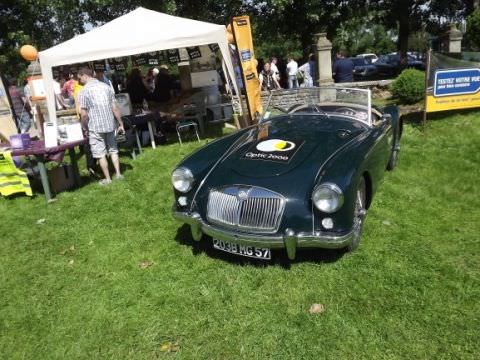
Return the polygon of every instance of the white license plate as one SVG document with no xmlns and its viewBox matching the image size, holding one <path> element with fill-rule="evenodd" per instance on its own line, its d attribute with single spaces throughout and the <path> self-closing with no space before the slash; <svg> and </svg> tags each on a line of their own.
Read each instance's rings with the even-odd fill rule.
<svg viewBox="0 0 480 360">
<path fill-rule="evenodd" d="M 251 246 L 236 244 L 221 240 L 213 239 L 213 248 L 226 252 L 234 254 L 253 258 L 271 260 L 271 250 L 268 248 L 259 248 Z"/>
</svg>

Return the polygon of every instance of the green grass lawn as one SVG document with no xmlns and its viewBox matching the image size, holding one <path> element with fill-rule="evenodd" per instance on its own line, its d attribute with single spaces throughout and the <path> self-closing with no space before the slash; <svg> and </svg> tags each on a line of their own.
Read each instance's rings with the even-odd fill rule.
<svg viewBox="0 0 480 360">
<path fill-rule="evenodd" d="M 303 252 L 297 260 L 289 264 L 284 255 L 275 253 L 273 263 L 265 265 L 217 253 L 208 247 L 193 247 L 188 230 L 174 221 L 170 213 L 172 198 L 170 173 L 179 160 L 199 145 L 194 141 L 182 147 L 173 144 L 146 151 L 134 161 L 121 158 L 127 167 L 124 180 L 103 188 L 92 182 L 73 192 L 59 194 L 57 202 L 46 206 L 43 196 L 0 199 L 0 357 L 7 359 L 144 359 L 167 358 L 190 359 L 366 359 L 379 358 L 478 359 L 480 324 L 480 193 L 478 184 L 480 161 L 480 113 L 471 112 L 430 121 L 425 132 L 412 125 L 405 126 L 400 159 L 396 171 L 387 174 L 368 214 L 361 245 L 355 253 L 345 255 L 332 251 Z M 324 304 L 325 312 L 318 314 L 309 314 L 312 303 Z"/>
</svg>

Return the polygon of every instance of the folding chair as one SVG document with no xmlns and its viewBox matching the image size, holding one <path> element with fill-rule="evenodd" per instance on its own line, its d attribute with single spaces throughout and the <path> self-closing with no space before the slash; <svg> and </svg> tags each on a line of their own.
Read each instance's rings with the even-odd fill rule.
<svg viewBox="0 0 480 360">
<path fill-rule="evenodd" d="M 185 104 L 182 108 L 182 115 L 180 120 L 176 124 L 176 129 L 180 145 L 182 145 L 181 129 L 189 128 L 193 128 L 196 135 L 198 141 L 200 142 L 200 139 L 198 131 L 198 126 L 199 118 L 200 114 L 198 114 L 196 104 Z"/>
</svg>

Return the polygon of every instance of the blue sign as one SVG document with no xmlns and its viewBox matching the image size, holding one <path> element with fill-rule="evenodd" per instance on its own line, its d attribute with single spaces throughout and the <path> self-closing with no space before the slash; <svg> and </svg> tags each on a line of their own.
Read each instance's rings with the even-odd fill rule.
<svg viewBox="0 0 480 360">
<path fill-rule="evenodd" d="M 244 50 L 242 50 L 240 51 L 242 63 L 243 62 L 249 61 L 252 57 L 251 51 L 248 49 Z"/>
<path fill-rule="evenodd" d="M 456 95 L 475 94 L 480 90 L 480 69 L 476 68 L 472 68 L 470 69 L 440 70 L 435 72 L 434 91 L 434 96 L 436 97 Z"/>
</svg>

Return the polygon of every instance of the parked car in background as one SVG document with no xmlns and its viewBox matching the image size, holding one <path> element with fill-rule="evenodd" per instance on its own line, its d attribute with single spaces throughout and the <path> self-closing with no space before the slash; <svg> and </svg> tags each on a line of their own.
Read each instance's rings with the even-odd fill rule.
<svg viewBox="0 0 480 360">
<path fill-rule="evenodd" d="M 359 54 L 355 56 L 359 58 L 363 58 L 370 64 L 375 63 L 378 59 L 377 55 L 372 53 L 368 53 L 364 54 Z"/>
<path fill-rule="evenodd" d="M 354 65 L 353 75 L 355 81 L 362 81 L 371 80 L 375 78 L 377 73 L 377 69 L 374 64 L 369 63 L 366 58 L 358 57 L 350 58 Z"/>
<path fill-rule="evenodd" d="M 350 252 L 358 247 L 366 214 L 386 170 L 395 168 L 402 130 L 397 108 L 393 105 L 381 110 L 372 107 L 370 90 L 345 88 L 323 87 L 298 90 L 283 91 L 279 100 L 270 96 L 263 118 L 257 124 L 212 142 L 183 160 L 171 174 L 174 191 L 173 217 L 190 226 L 193 239 L 209 241 L 215 249 L 237 255 L 270 260 L 272 249 L 283 249 L 291 260 L 295 258 L 298 248 L 344 248 Z"/>
<path fill-rule="evenodd" d="M 400 55 L 396 53 L 392 54 L 386 55 L 381 55 L 374 65 L 377 69 L 378 77 L 382 78 L 386 78 L 395 77 L 401 72 L 402 68 L 400 65 Z M 407 61 L 406 68 L 414 68 L 420 70 L 425 70 L 425 64 L 421 61 L 415 59 L 412 55 L 407 55 Z"/>
</svg>

